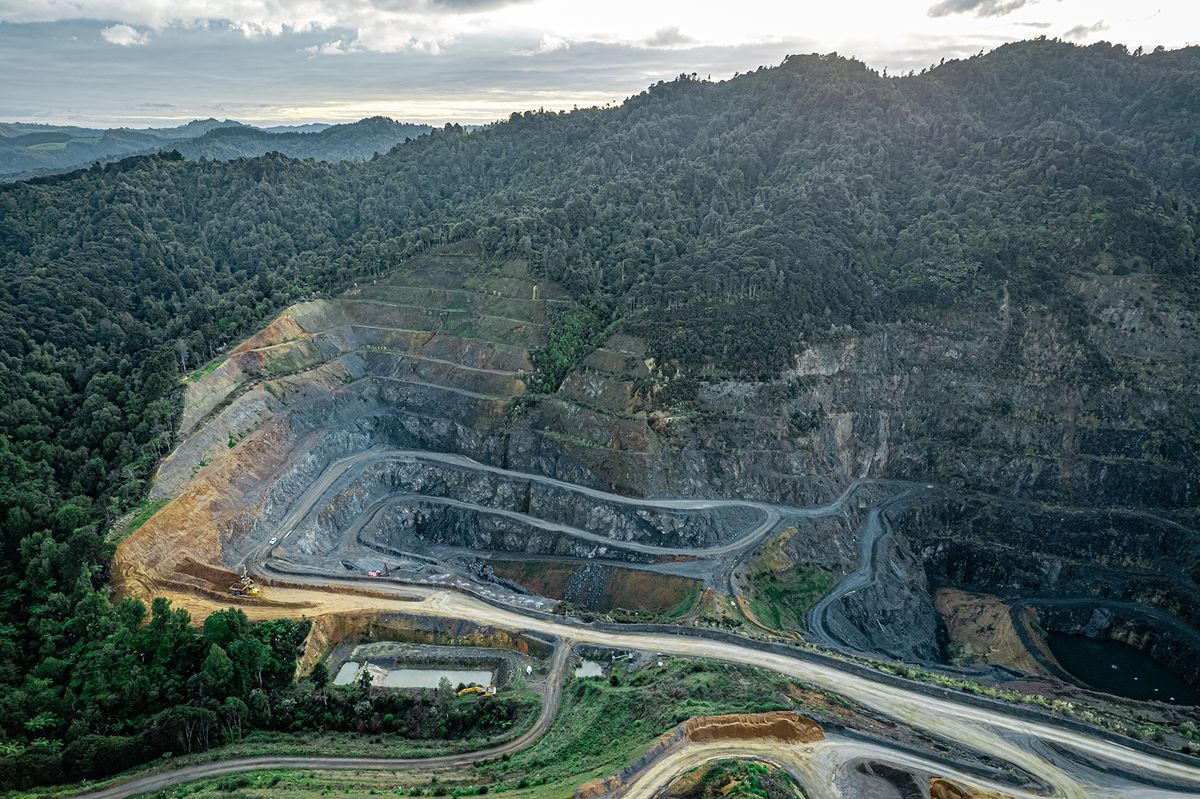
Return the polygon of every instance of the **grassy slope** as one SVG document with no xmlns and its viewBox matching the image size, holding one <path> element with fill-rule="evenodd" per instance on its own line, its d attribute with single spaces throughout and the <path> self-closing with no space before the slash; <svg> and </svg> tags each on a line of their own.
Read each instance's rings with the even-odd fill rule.
<svg viewBox="0 0 1200 799">
<path fill-rule="evenodd" d="M 753 614 L 764 624 L 777 629 L 788 630 L 803 626 L 805 614 L 809 608 L 833 588 L 834 578 L 831 572 L 821 569 L 797 567 L 783 572 L 774 572 L 767 568 L 762 568 L 752 572 L 749 578 L 752 588 L 748 601 Z"/>
<path fill-rule="evenodd" d="M 785 771 L 761 762 L 738 760 L 724 760 L 696 769 L 680 778 L 675 787 L 666 795 L 671 799 L 804 799 L 806 794 L 800 785 Z"/>
</svg>

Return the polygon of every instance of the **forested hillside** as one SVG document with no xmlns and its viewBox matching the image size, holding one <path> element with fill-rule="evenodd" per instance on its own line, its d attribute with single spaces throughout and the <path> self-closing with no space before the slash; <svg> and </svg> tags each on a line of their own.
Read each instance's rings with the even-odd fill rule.
<svg viewBox="0 0 1200 799">
<path fill-rule="evenodd" d="M 198 120 L 172 128 L 129 129 L 123 128 L 105 130 L 17 123 L 0 123 L 0 181 L 43 176 L 130 156 L 176 150 L 188 157 L 227 160 L 279 152 L 294 158 L 310 158 L 327 161 L 366 160 L 409 139 L 430 132 L 430 126 L 398 122 L 384 117 L 372 117 L 348 124 L 321 126 L 319 130 L 254 127 L 229 120 Z"/>
<path fill-rule="evenodd" d="M 173 154 L 135 157 L 99 168 L 0 187 L 0 615 L 0 728 L 16 755 L 32 746 L 52 760 L 85 735 L 130 736 L 132 687 L 94 681 L 114 650 L 139 663 L 159 644 L 132 634 L 139 611 L 105 601 L 106 526 L 140 501 L 153 464 L 171 447 L 180 379 L 292 299 L 381 273 L 413 253 L 451 241 L 474 240 L 490 258 L 517 254 L 571 291 L 589 310 L 557 326 L 556 356 L 535 386 L 553 391 L 582 343 L 613 324 L 645 337 L 665 380 L 678 376 L 777 376 L 803 345 L 839 330 L 983 311 L 1003 289 L 1010 305 L 1033 305 L 1060 320 L 1085 354 L 1073 379 L 1099 384 L 1123 379 L 1088 342 L 1086 311 L 1069 281 L 1084 273 L 1147 274 L 1179 303 L 1200 306 L 1196 202 L 1200 197 L 1200 49 L 1134 55 L 1121 47 L 1040 41 L 1005 46 L 992 53 L 906 77 L 885 78 L 856 61 L 836 56 L 802 56 L 718 84 L 686 76 L 655 86 L 614 109 L 522 114 L 474 133 L 450 125 L 365 163 L 298 162 L 276 154 L 250 160 L 197 162 Z M 143 706 L 147 715 L 177 704 L 211 710 L 217 697 L 202 689 L 203 648 L 196 642 L 192 657 L 160 665 L 192 688 L 163 694 Z M 1194 458 L 1194 429 L 1181 431 L 1181 459 Z"/>
</svg>

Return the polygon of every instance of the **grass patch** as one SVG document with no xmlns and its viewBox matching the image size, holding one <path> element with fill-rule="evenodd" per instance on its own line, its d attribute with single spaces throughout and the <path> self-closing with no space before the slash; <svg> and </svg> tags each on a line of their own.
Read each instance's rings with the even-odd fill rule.
<svg viewBox="0 0 1200 799">
<path fill-rule="evenodd" d="M 753 668 L 705 660 L 677 658 L 665 660 L 663 667 L 650 666 L 630 674 L 621 664 L 614 667 L 614 680 L 595 678 L 569 679 L 563 690 L 562 704 L 553 726 L 535 745 L 504 762 L 489 764 L 477 770 L 485 781 L 517 787 L 512 782 L 527 779 L 531 785 L 554 784 L 571 789 L 580 782 L 615 772 L 637 758 L 656 737 L 682 721 L 695 716 L 774 710 L 791 706 L 785 678 Z M 565 790 L 557 795 L 569 795 L 574 790 Z"/>
<path fill-rule="evenodd" d="M 273 353 L 265 359 L 264 365 L 268 376 L 277 377 L 293 374 L 308 369 L 322 362 L 320 355 L 311 351 L 306 347 L 290 349 L 286 352 Z"/>
<path fill-rule="evenodd" d="M 142 526 L 155 514 L 170 502 L 170 498 L 162 498 L 152 499 L 148 496 L 132 511 L 123 525 L 113 527 L 112 536 L 115 541 L 132 534 Z"/>
<path fill-rule="evenodd" d="M 548 430 L 545 435 L 558 441 L 579 447 L 594 449 L 611 449 L 610 445 L 606 443 L 585 438 L 568 433 Z"/>
<path fill-rule="evenodd" d="M 791 630 L 803 626 L 807 610 L 834 587 L 834 575 L 829 571 L 813 568 L 792 568 L 778 573 L 766 567 L 759 567 L 748 576 L 753 591 L 748 599 L 751 610 L 761 623 L 779 630 Z"/>
<path fill-rule="evenodd" d="M 669 623 L 686 615 L 693 609 L 700 595 L 702 585 L 698 580 L 674 575 L 665 575 L 637 569 L 617 567 L 610 570 L 605 580 L 599 608 L 587 609 L 569 602 L 563 611 L 598 616 L 605 615 L 617 622 Z M 563 600 L 569 578 L 579 568 L 578 564 L 564 561 L 493 561 L 492 567 L 495 574 L 548 598 Z"/>
<path fill-rule="evenodd" d="M 608 612 L 616 621 L 623 621 L 619 616 L 630 613 L 645 617 L 633 620 L 651 623 L 656 621 L 667 622 L 676 620 L 688 614 L 696 604 L 702 587 L 700 581 L 683 577 L 630 569 L 622 569 L 614 573 L 606 586 L 612 608 Z"/>
<path fill-rule="evenodd" d="M 542 596 L 554 599 L 562 599 L 566 584 L 576 567 L 574 563 L 560 561 L 493 561 L 491 565 L 497 576 L 510 580 Z"/>
<path fill-rule="evenodd" d="M 670 794 L 678 799 L 803 799 L 807 796 L 802 788 L 786 771 L 765 763 L 757 761 L 731 759 L 716 762 L 696 769 L 682 776 Z"/>
<path fill-rule="evenodd" d="M 188 383 L 195 382 L 213 372 L 225 363 L 227 359 L 223 358 L 211 361 L 202 368 L 189 373 L 182 378 L 183 383 Z"/>
</svg>

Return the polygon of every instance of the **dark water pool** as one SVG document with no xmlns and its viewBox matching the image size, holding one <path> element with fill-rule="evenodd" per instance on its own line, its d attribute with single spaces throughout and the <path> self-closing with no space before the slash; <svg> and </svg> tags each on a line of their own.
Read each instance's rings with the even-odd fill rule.
<svg viewBox="0 0 1200 799">
<path fill-rule="evenodd" d="M 1048 633 L 1047 642 L 1052 652 L 1063 667 L 1082 682 L 1104 692 L 1139 700 L 1151 699 L 1182 705 L 1200 705 L 1200 693 L 1154 659 L 1128 644 L 1108 639 L 1095 639 L 1080 635 L 1052 632 Z"/>
</svg>

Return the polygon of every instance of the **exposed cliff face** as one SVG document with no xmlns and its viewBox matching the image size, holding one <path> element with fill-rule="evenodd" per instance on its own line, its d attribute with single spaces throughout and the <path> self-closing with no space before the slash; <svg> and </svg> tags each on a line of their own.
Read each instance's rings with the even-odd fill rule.
<svg viewBox="0 0 1200 799">
<path fill-rule="evenodd" d="M 544 658 L 553 649 L 550 643 L 526 635 L 467 621 L 433 617 L 371 613 L 356 615 L 325 615 L 315 618 L 304 644 L 304 652 L 297 664 L 297 675 L 305 675 L 329 653 L 334 646 L 343 642 L 359 642 L 381 640 L 443 645 L 457 645 L 483 648 L 490 647 L 507 649 Z"/>
<path fill-rule="evenodd" d="M 1197 578 L 1200 568 L 1200 536 L 1172 522 L 1145 514 L 1110 511 L 1054 510 L 1027 503 L 942 493 L 892 512 L 896 528 L 919 549 L 931 582 L 937 587 L 954 586 L 1010 597 L 1100 597 L 1133 602 L 1161 609 L 1193 625 L 1200 625 L 1197 603 L 1200 593 Z"/>
<path fill-rule="evenodd" d="M 998 295 L 994 307 L 947 314 L 943 318 L 881 326 L 867 332 L 844 330 L 824 334 L 795 356 L 794 367 L 775 381 L 751 384 L 700 381 L 688 403 L 690 414 L 664 418 L 660 432 L 681 447 L 756 454 L 739 469 L 721 471 L 726 481 L 778 492 L 780 474 L 818 475 L 843 482 L 862 476 L 886 476 L 1067 506 L 1157 509 L 1186 521 L 1200 506 L 1200 419 L 1194 412 L 1200 341 L 1187 332 L 1200 326 L 1195 309 L 1146 276 L 1080 280 L 1076 300 L 1090 325 L 1068 325 L 1059 314 L 1034 307 L 1012 308 Z"/>
<path fill-rule="evenodd" d="M 876 578 L 866 586 L 848 594 L 829 608 L 824 624 L 844 643 L 863 652 L 874 652 L 906 661 L 937 662 L 945 659 L 945 638 L 921 562 L 902 537 L 893 536 L 881 541 L 879 555 L 885 565 L 880 568 Z"/>
<path fill-rule="evenodd" d="M 1104 596 L 1145 603 L 1196 622 L 1200 557 L 1194 532 L 1200 500 L 1195 413 L 1196 312 L 1146 275 L 1079 279 L 1074 302 L 1086 323 L 1066 325 L 1064 313 L 996 296 L 991 306 L 948 310 L 936 318 L 857 329 L 825 329 L 796 354 L 790 369 L 767 381 L 731 380 L 655 363 L 640 340 L 617 332 L 587 358 L 552 396 L 523 397 L 533 349 L 543 344 L 552 317 L 576 306 L 559 287 L 537 283 L 520 262 L 488 267 L 469 254 L 444 252 L 417 259 L 395 274 L 338 298 L 298 304 L 231 354 L 227 362 L 189 387 L 183 443 L 159 470 L 159 495 L 185 490 L 186 504 L 172 503 L 121 548 L 116 569 L 127 581 L 152 582 L 147 567 L 165 572 L 200 542 L 232 568 L 279 525 L 295 502 L 334 462 L 368 449 L 407 448 L 462 455 L 485 464 L 637 497 L 743 498 L 797 506 L 827 504 L 857 478 L 896 478 L 936 483 L 940 491 L 895 506 L 875 579 L 831 608 L 830 623 L 855 647 L 913 660 L 938 659 L 944 646 L 930 591 L 956 586 L 1002 596 Z M 633 508 L 522 480 L 425 464 L 390 462 L 365 467 L 332 487 L 287 543 L 301 552 L 320 553 L 347 536 L 389 553 L 431 547 L 585 559 L 600 557 L 642 562 L 652 557 L 529 524 L 524 517 L 605 534 L 612 542 L 703 548 L 729 541 L 757 522 L 748 511 L 671 512 Z M 784 554 L 789 563 L 847 573 L 856 568 L 863 511 L 881 497 L 862 495 L 840 520 L 800 526 Z M 571 596 L 598 598 L 604 569 L 573 571 Z"/>
</svg>

